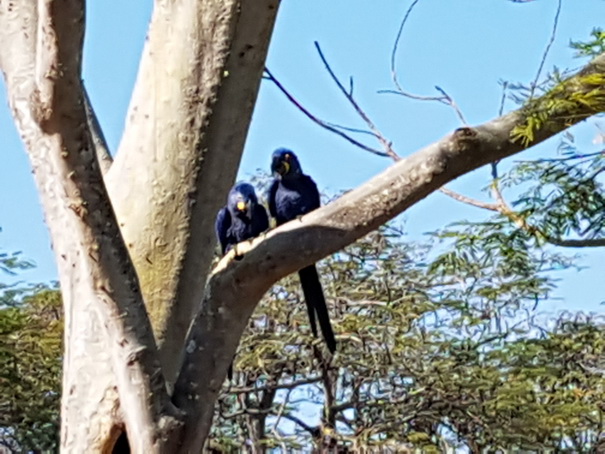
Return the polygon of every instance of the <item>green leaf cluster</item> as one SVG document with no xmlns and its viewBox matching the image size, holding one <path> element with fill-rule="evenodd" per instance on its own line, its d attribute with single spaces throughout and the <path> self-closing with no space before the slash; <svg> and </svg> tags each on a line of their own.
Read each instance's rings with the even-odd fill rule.
<svg viewBox="0 0 605 454">
<path fill-rule="evenodd" d="M 39 286 L 21 288 L 5 287 L 1 294 L 0 317 L 0 444 L 10 452 L 58 452 L 59 438 L 62 340 L 63 324 L 61 314 L 61 303 L 59 291 L 55 287 Z"/>
</svg>

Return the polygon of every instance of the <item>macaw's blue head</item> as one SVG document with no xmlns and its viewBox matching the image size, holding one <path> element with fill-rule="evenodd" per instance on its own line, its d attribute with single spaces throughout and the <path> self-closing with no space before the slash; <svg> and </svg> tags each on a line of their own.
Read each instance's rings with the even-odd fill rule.
<svg viewBox="0 0 605 454">
<path fill-rule="evenodd" d="M 279 148 L 273 152 L 272 158 L 271 169 L 273 176 L 278 179 L 285 178 L 294 177 L 303 173 L 297 157 L 291 150 L 284 148 Z"/>
<path fill-rule="evenodd" d="M 228 208 L 232 215 L 239 216 L 237 217 L 251 219 L 254 208 L 258 202 L 258 200 L 254 188 L 250 183 L 240 182 L 235 185 L 230 191 L 228 197 Z"/>
</svg>

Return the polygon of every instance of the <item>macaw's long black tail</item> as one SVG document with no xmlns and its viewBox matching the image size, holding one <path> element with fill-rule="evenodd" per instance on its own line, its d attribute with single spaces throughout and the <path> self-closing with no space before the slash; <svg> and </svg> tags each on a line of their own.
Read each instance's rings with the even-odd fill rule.
<svg viewBox="0 0 605 454">
<path fill-rule="evenodd" d="M 228 380 L 232 382 L 233 380 L 233 361 L 229 366 L 227 373 Z"/>
<path fill-rule="evenodd" d="M 336 342 L 330 321 L 327 307 L 323 291 L 315 265 L 311 265 L 299 271 L 299 276 L 305 298 L 311 326 L 314 336 L 317 336 L 317 329 L 315 325 L 315 316 L 316 314 L 325 341 L 331 353 L 334 353 L 336 349 Z"/>
</svg>

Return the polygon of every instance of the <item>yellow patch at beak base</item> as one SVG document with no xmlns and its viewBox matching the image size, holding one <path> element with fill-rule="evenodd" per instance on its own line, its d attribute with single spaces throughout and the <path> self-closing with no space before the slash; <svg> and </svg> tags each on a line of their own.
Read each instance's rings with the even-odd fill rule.
<svg viewBox="0 0 605 454">
<path fill-rule="evenodd" d="M 282 163 L 284 167 L 285 171 L 284 170 L 284 174 L 286 174 L 288 173 L 290 169 L 290 165 L 287 161 L 283 161 Z"/>
<path fill-rule="evenodd" d="M 246 209 L 246 203 L 242 201 L 238 201 L 240 202 L 237 202 L 236 206 L 238 210 L 243 211 Z"/>
</svg>

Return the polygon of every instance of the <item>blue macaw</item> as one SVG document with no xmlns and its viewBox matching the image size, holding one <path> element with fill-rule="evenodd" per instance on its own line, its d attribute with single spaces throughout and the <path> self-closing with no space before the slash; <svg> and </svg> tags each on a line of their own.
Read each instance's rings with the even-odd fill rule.
<svg viewBox="0 0 605 454">
<path fill-rule="evenodd" d="M 303 174 L 298 158 L 292 151 L 284 148 L 279 148 L 272 155 L 271 169 L 274 176 L 274 180 L 269 190 L 268 196 L 269 212 L 276 220 L 278 226 L 316 209 L 320 206 L 320 194 L 314 181 L 307 175 Z M 307 307 L 308 314 L 313 335 L 317 338 L 317 328 L 315 322 L 316 314 L 325 341 L 330 351 L 334 353 L 336 349 L 336 342 L 331 325 L 323 291 L 315 265 L 314 264 L 299 270 L 299 276 Z"/>
<path fill-rule="evenodd" d="M 223 255 L 238 243 L 256 237 L 268 229 L 269 225 L 267 213 L 264 207 L 259 203 L 253 186 L 248 183 L 240 182 L 235 185 L 229 192 L 227 205 L 218 211 L 215 226 L 216 234 L 220 244 Z"/>
<path fill-rule="evenodd" d="M 244 182 L 239 182 L 230 191 L 228 197 L 227 205 L 218 211 L 215 226 L 216 235 L 221 246 L 222 255 L 224 255 L 237 244 L 243 241 L 256 237 L 268 229 L 269 225 L 268 215 L 264 207 L 259 203 L 253 186 Z M 233 377 L 233 366 L 231 363 L 227 374 L 230 381 Z"/>
</svg>

